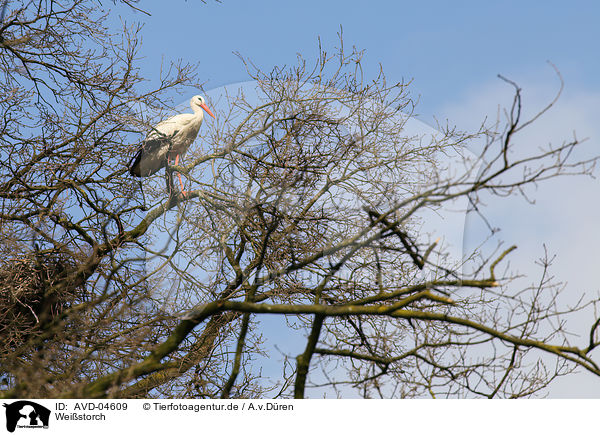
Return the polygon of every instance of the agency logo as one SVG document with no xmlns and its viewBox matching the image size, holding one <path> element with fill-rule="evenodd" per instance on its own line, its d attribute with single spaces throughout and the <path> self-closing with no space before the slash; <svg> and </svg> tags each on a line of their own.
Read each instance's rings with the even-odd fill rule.
<svg viewBox="0 0 600 435">
<path fill-rule="evenodd" d="M 48 428 L 51 411 L 45 407 L 34 402 L 25 400 L 21 400 L 8 404 L 4 404 L 6 416 L 6 427 L 9 432 L 14 432 L 16 428 Z"/>
</svg>

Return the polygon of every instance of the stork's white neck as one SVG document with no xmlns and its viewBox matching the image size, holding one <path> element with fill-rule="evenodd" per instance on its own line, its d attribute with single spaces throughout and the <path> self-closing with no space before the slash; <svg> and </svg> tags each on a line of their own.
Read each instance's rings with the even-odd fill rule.
<svg viewBox="0 0 600 435">
<path fill-rule="evenodd" d="M 194 114 L 202 120 L 204 115 L 204 111 L 196 102 L 192 100 L 190 104 L 191 107 L 194 112 Z"/>
</svg>

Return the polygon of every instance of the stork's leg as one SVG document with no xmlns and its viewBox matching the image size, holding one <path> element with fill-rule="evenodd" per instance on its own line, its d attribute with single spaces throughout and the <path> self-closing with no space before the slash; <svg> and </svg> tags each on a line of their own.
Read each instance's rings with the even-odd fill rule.
<svg viewBox="0 0 600 435">
<path fill-rule="evenodd" d="M 182 195 L 185 196 L 186 194 L 186 192 L 183 185 L 181 176 L 179 172 L 178 171 L 177 175 L 180 182 L 181 190 Z M 178 153 L 175 158 L 175 160 L 174 165 L 177 166 L 179 161 L 180 156 Z"/>
</svg>

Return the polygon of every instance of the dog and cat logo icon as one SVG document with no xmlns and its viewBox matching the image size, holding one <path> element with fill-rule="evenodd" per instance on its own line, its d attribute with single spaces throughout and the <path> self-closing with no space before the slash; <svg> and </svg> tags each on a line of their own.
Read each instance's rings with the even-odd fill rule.
<svg viewBox="0 0 600 435">
<path fill-rule="evenodd" d="M 26 400 L 21 400 L 8 404 L 4 404 L 6 416 L 6 428 L 10 433 L 14 432 L 16 428 L 48 428 L 51 411 L 45 407 L 34 402 Z"/>
</svg>

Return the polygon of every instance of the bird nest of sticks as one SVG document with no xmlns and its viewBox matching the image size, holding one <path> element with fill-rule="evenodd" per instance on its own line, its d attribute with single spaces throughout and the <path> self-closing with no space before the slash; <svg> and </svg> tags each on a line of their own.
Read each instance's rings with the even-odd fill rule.
<svg viewBox="0 0 600 435">
<path fill-rule="evenodd" d="M 25 256 L 0 260 L 0 361 L 7 354 L 24 345 L 30 340 L 43 335 L 45 327 L 58 318 L 66 309 L 83 295 L 83 287 L 74 286 L 68 279 L 75 267 L 72 259 L 62 255 L 43 255 L 36 253 Z"/>
</svg>

